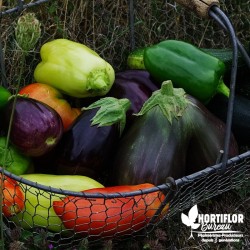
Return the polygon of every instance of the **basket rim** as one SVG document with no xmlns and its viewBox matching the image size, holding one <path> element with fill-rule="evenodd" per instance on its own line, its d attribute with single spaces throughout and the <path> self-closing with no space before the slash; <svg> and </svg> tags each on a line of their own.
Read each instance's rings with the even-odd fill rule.
<svg viewBox="0 0 250 250">
<path fill-rule="evenodd" d="M 69 195 L 78 197 L 93 198 L 112 198 L 127 197 L 145 194 L 161 191 L 164 193 L 167 193 L 175 191 L 180 187 L 188 183 L 194 182 L 202 177 L 207 176 L 216 172 L 219 174 L 223 174 L 227 169 L 229 169 L 232 164 L 236 164 L 242 161 L 246 160 L 246 158 L 250 158 L 250 150 L 249 150 L 228 160 L 227 164 L 225 169 L 222 169 L 222 163 L 217 164 L 206 168 L 202 170 L 175 180 L 169 181 L 167 178 L 166 183 L 152 187 L 152 188 L 141 189 L 131 192 L 116 192 L 107 194 L 93 193 L 87 193 L 79 191 L 72 191 L 68 190 L 40 184 L 26 179 L 20 176 L 14 174 L 0 167 L 1 174 L 13 179 L 21 184 L 25 184 L 31 187 L 35 188 L 40 189 L 47 192 L 64 195 Z M 177 187 L 172 190 L 174 185 Z"/>
</svg>

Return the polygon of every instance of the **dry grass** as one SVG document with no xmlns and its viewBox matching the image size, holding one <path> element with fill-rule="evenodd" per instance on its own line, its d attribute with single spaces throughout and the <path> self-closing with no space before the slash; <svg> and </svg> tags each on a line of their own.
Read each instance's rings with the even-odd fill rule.
<svg viewBox="0 0 250 250">
<path fill-rule="evenodd" d="M 97 0 L 93 1 L 87 0 L 81 0 L 73 2 L 68 0 L 52 0 L 47 3 L 39 5 L 23 11 L 24 12 L 30 11 L 35 12 L 42 25 L 42 35 L 39 42 L 32 52 L 31 51 L 26 59 L 25 71 L 22 77 L 23 84 L 27 84 L 33 80 L 33 70 L 40 59 L 39 54 L 39 50 L 42 44 L 51 39 L 65 37 L 85 44 L 93 49 L 97 52 L 105 59 L 110 62 L 117 71 L 126 68 L 126 59 L 129 52 L 134 48 L 140 47 L 155 43 L 164 39 L 181 39 L 191 42 L 197 46 L 213 48 L 218 47 L 226 47 L 230 46 L 230 39 L 218 26 L 213 20 L 202 20 L 176 4 L 173 0 L 165 1 L 160 0 L 134 1 L 134 20 L 131 24 L 131 11 L 126 0 L 112 1 Z M 3 16 L 1 22 L 1 36 L 5 53 L 5 59 L 7 79 L 10 85 L 15 85 L 20 71 L 20 53 L 17 49 L 15 42 L 14 31 L 18 15 L 23 13 L 15 13 Z M 240 40 L 245 44 L 249 44 L 250 34 L 250 1 L 240 1 L 232 0 L 222 4 L 222 8 L 229 13 Z M 3 6 L 3 10 L 7 10 L 14 6 L 13 1 L 4 1 Z"/>
</svg>

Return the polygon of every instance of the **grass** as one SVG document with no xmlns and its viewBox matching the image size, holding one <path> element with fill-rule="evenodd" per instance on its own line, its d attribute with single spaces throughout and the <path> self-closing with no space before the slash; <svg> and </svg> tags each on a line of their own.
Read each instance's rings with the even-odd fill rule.
<svg viewBox="0 0 250 250">
<path fill-rule="evenodd" d="M 51 39 L 63 37 L 83 43 L 93 49 L 109 62 L 117 71 L 126 68 L 126 59 L 128 54 L 132 49 L 152 44 L 164 39 L 182 39 L 190 42 L 198 46 L 212 48 L 217 48 L 229 47 L 231 43 L 229 37 L 211 20 L 203 20 L 179 6 L 172 0 L 164 2 L 160 0 L 134 1 L 134 10 L 132 13 L 128 6 L 127 1 L 123 0 L 116 1 L 115 5 L 112 1 L 97 0 L 93 1 L 87 0 L 80 0 L 73 4 L 67 0 L 56 0 L 30 8 L 24 12 L 34 12 L 41 23 L 42 29 L 42 35 L 34 50 L 30 51 L 25 67 L 25 74 L 22 75 L 23 84 L 33 81 L 33 71 L 39 60 L 39 50 L 42 44 Z M 20 71 L 19 53 L 16 48 L 14 32 L 18 15 L 18 12 L 12 14 L 3 16 L 1 22 L 1 35 L 3 46 L 5 53 L 5 59 L 7 80 L 10 85 L 15 84 L 17 78 Z M 240 1 L 232 0 L 225 3 L 221 2 L 222 8 L 229 13 L 240 40 L 244 44 L 248 44 L 250 39 L 250 13 L 250 1 Z M 13 1 L 7 1 L 3 7 L 4 10 L 10 9 L 13 5 Z M 134 12 L 134 23 L 130 23 L 131 15 Z"/>
</svg>

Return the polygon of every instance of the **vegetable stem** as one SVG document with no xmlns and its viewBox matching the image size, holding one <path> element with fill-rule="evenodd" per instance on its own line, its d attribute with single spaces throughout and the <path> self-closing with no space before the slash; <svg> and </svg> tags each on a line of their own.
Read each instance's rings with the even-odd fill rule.
<svg viewBox="0 0 250 250">
<path fill-rule="evenodd" d="M 170 123 L 172 123 L 173 118 L 176 118 L 181 117 L 186 108 L 189 103 L 191 103 L 186 97 L 186 92 L 181 88 L 174 88 L 171 80 L 167 80 L 169 81 L 164 81 L 162 84 L 161 89 L 158 90 L 153 92 L 152 96 L 145 102 L 141 109 L 139 113 L 138 113 L 134 115 L 140 116 L 138 115 L 144 115 L 149 110 L 155 106 L 159 106 L 161 109 L 163 113 Z"/>
<path fill-rule="evenodd" d="M 224 80 L 220 80 L 220 81 L 217 87 L 217 93 L 220 93 L 224 95 L 229 98 L 230 90 L 223 81 Z"/>
<path fill-rule="evenodd" d="M 93 103 L 87 107 L 82 108 L 82 110 L 86 110 L 95 108 L 99 108 L 99 109 L 96 114 L 92 119 L 92 121 L 91 125 L 94 126 L 94 125 L 101 126 L 109 126 L 113 124 L 118 123 L 119 125 L 120 135 L 121 135 L 125 127 L 126 121 L 126 112 L 129 108 L 131 104 L 131 102 L 126 98 L 119 99 L 112 97 L 105 97 Z"/>
</svg>

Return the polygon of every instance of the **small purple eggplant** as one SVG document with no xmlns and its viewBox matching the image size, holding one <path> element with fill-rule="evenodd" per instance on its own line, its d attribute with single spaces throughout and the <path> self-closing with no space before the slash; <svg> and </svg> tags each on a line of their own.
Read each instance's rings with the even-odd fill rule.
<svg viewBox="0 0 250 250">
<path fill-rule="evenodd" d="M 130 100 L 131 104 L 130 108 L 127 112 L 127 127 L 134 118 L 133 113 L 138 113 L 145 101 L 151 96 L 152 92 L 158 89 L 158 88 L 152 80 L 148 71 L 144 70 L 136 70 L 130 69 L 132 70 L 127 70 L 121 71 L 116 73 L 115 77 L 115 81 L 111 89 L 107 95 L 117 98 L 126 98 Z"/>
<path fill-rule="evenodd" d="M 17 96 L 16 103 L 14 102 L 14 98 L 10 99 L 4 111 L 4 115 L 5 125 L 6 129 L 8 129 L 11 117 L 12 110 L 14 110 L 13 120 L 11 124 L 10 136 L 10 140 L 23 154 L 34 157 L 40 156 L 48 152 L 57 145 L 61 137 L 63 132 L 63 128 L 62 121 L 58 113 L 53 109 L 47 105 L 31 98 Z"/>
<path fill-rule="evenodd" d="M 114 154 L 121 134 L 125 126 L 126 118 L 126 112 L 130 105 L 129 99 L 118 99 L 111 97 L 105 97 L 95 102 L 88 107 L 83 109 L 82 113 L 75 121 L 71 128 L 65 132 L 57 148 L 57 170 L 58 174 L 80 174 L 94 178 L 98 178 L 108 162 Z"/>
</svg>

